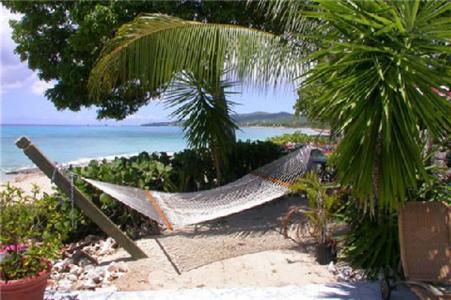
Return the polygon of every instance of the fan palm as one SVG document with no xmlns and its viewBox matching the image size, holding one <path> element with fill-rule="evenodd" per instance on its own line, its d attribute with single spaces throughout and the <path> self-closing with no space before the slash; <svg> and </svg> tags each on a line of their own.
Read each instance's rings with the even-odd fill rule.
<svg viewBox="0 0 451 300">
<path fill-rule="evenodd" d="M 235 131 L 238 127 L 230 117 L 230 110 L 233 102 L 226 100 L 226 96 L 232 92 L 228 90 L 233 86 L 232 82 L 225 80 L 220 80 L 219 83 L 202 80 L 195 76 L 193 73 L 184 71 L 176 75 L 166 92 L 165 99 L 166 105 L 176 109 L 171 115 L 182 123 L 189 146 L 196 148 L 206 148 L 210 149 L 215 167 L 218 183 L 222 181 L 221 171 L 227 163 L 227 157 L 235 142 Z"/>
</svg>

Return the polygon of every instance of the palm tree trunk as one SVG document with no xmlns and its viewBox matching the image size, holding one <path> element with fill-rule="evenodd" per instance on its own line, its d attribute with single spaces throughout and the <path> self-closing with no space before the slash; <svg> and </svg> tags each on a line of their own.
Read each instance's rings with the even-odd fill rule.
<svg viewBox="0 0 451 300">
<path fill-rule="evenodd" d="M 211 141 L 211 145 L 212 157 L 214 165 L 216 171 L 217 185 L 221 185 L 223 182 L 223 169 L 227 166 L 228 162 L 227 155 L 229 149 L 222 149 L 216 143 L 216 141 Z M 219 86 L 215 91 L 214 95 L 214 99 L 220 108 L 222 106 L 225 112 L 229 111 L 228 104 L 225 95 L 223 86 Z M 236 137 L 234 128 L 230 127 L 223 127 L 224 131 L 226 131 L 228 138 L 228 142 L 232 144 L 236 142 Z M 230 119 L 230 115 L 227 114 Z"/>
</svg>

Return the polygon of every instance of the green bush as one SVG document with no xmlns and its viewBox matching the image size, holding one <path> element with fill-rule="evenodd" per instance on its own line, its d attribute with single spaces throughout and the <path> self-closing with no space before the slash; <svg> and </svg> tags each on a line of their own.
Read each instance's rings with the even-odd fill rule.
<svg viewBox="0 0 451 300">
<path fill-rule="evenodd" d="M 0 248 L 1 252 L 0 269 L 0 276 L 1 280 L 14 280 L 36 275 L 47 267 L 47 259 L 56 258 L 62 245 L 62 240 L 67 238 L 70 228 L 70 216 L 56 199 L 46 194 L 40 198 L 36 197 L 39 192 L 36 188 L 31 196 L 26 194 L 20 189 L 9 185 L 5 185 L 0 193 Z"/>
<path fill-rule="evenodd" d="M 175 153 L 171 161 L 172 171 L 170 177 L 176 188 L 176 191 L 181 192 L 188 192 L 209 189 L 214 187 L 216 174 L 210 153 L 205 149 L 195 150 L 191 149 L 187 149 L 183 151 Z"/>
<path fill-rule="evenodd" d="M 329 138 L 324 136 L 313 136 L 305 134 L 298 132 L 294 132 L 296 133 L 288 134 L 284 134 L 280 136 L 272 137 L 267 140 L 271 142 L 279 145 L 283 145 L 290 142 L 293 143 L 298 143 L 302 144 L 307 143 L 313 143 L 326 144 L 329 142 Z"/>
<path fill-rule="evenodd" d="M 248 141 L 244 142 L 239 142 L 235 145 L 234 150 L 230 153 L 228 158 L 229 164 L 224 173 L 226 183 L 227 182 L 231 182 L 248 174 L 252 171 L 279 158 L 285 154 L 282 148 L 278 145 L 269 141 L 257 141 L 253 142 Z"/>
<path fill-rule="evenodd" d="M 366 275 L 371 279 L 376 279 L 380 273 L 387 275 L 392 274 L 397 272 L 400 265 L 400 253 L 398 231 L 398 219 L 396 213 L 386 214 L 382 214 L 377 218 L 371 216 L 358 207 L 357 202 L 352 199 L 348 199 L 338 213 L 339 219 L 347 223 L 349 227 L 348 230 L 342 237 L 343 242 L 342 253 L 345 259 L 355 268 L 359 268 L 365 270 Z"/>
</svg>

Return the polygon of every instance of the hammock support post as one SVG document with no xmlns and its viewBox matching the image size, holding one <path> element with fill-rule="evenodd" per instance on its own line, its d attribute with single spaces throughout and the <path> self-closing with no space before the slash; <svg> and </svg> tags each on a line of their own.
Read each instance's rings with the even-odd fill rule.
<svg viewBox="0 0 451 300">
<path fill-rule="evenodd" d="M 28 137 L 23 136 L 16 141 L 16 146 L 21 149 L 28 158 L 48 177 L 70 198 L 73 192 L 73 201 L 83 212 L 86 216 L 99 226 L 101 230 L 114 239 L 120 245 L 135 259 L 147 258 L 148 257 L 141 248 L 140 248 L 107 217 L 100 209 L 85 196 L 83 194 L 76 186 L 72 186 L 71 181 L 60 171 L 56 167 L 31 141 Z"/>
</svg>

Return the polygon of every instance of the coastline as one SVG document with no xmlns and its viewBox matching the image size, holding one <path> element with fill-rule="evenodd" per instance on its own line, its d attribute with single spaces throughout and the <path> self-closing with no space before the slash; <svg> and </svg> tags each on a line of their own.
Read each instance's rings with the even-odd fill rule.
<svg viewBox="0 0 451 300">
<path fill-rule="evenodd" d="M 13 166 L 3 165 L 0 174 L 0 190 L 4 190 L 4 185 L 8 183 L 22 189 L 27 193 L 31 193 L 34 184 L 39 186 L 42 192 L 49 193 L 53 193 L 53 186 L 49 179 L 36 167 L 28 160 L 24 160 L 25 164 L 15 168 Z M 123 157 L 128 158 L 140 154 L 134 149 L 129 152 L 121 151 L 115 154 L 110 154 L 103 156 L 96 156 L 95 152 L 91 152 L 92 157 L 86 156 L 66 161 L 59 162 L 55 162 L 58 168 L 81 167 L 88 165 L 90 161 L 94 160 L 97 161 L 111 161 L 117 158 Z M 272 126 L 271 128 L 278 130 L 284 130 L 289 129 L 309 135 L 326 135 L 330 132 L 324 129 L 304 127 L 306 128 L 294 128 L 278 126 Z M 165 153 L 169 155 L 173 155 L 174 151 L 146 151 L 149 153 Z M 246 126 L 245 128 L 265 129 L 270 128 L 267 126 Z M 16 153 L 17 149 L 13 149 L 14 153 Z M 240 139 L 245 141 L 246 137 Z M 268 138 L 263 138 L 260 140 L 265 140 Z"/>
<path fill-rule="evenodd" d="M 301 126 L 285 126 L 263 125 L 239 125 L 239 129 L 244 128 L 248 128 L 265 129 L 269 128 L 274 129 L 292 129 L 296 130 L 309 129 L 318 132 L 319 135 L 327 135 L 330 133 L 330 129 L 326 128 L 322 128 L 310 127 L 309 125 Z M 144 124 L 138 126 L 145 127 L 167 127 L 165 126 L 181 128 L 183 126 L 179 125 L 151 125 Z"/>
<path fill-rule="evenodd" d="M 34 171 L 29 171 L 26 173 L 20 173 L 12 175 L 2 175 L 2 179 L 0 187 L 0 191 L 3 191 L 8 184 L 14 187 L 22 189 L 25 193 L 30 195 L 33 194 L 33 190 L 35 185 L 39 188 L 39 196 L 45 193 L 49 194 L 53 193 L 54 186 L 56 187 L 46 175 L 36 168 Z"/>
<path fill-rule="evenodd" d="M 28 194 L 32 194 L 33 188 L 36 184 L 38 186 L 41 194 L 45 193 L 49 194 L 53 193 L 53 189 L 56 187 L 44 173 L 36 167 L 24 167 L 16 170 L 5 172 L 1 175 L 0 184 L 0 191 L 5 190 L 5 185 L 9 184 L 23 190 Z M 93 158 L 91 159 L 85 158 L 61 164 L 57 164 L 57 167 L 64 169 L 72 167 L 83 167 L 88 165 L 92 160 L 100 162 L 105 160 L 109 162 L 117 158 L 129 158 L 137 155 L 140 153 L 134 153 L 130 154 L 124 154 L 112 155 L 104 157 Z M 171 157 L 174 153 L 169 151 L 167 152 L 158 152 L 161 153 L 165 153 Z"/>
</svg>

